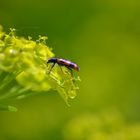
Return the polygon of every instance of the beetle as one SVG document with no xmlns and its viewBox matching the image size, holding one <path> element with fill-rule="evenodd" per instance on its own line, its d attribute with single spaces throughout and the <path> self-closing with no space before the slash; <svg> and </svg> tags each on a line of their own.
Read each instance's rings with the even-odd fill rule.
<svg viewBox="0 0 140 140">
<path fill-rule="evenodd" d="M 61 66 L 64 66 L 70 70 L 72 75 L 73 75 L 72 70 L 73 69 L 77 71 L 80 71 L 80 69 L 77 64 L 74 63 L 68 60 L 63 59 L 59 58 L 54 58 L 56 57 L 48 59 L 47 64 L 49 63 L 53 63 L 53 64 L 50 69 L 49 72 L 49 74 L 55 65 L 57 63 L 60 67 L 61 68 Z M 62 70 L 63 69 L 61 69 L 61 70 Z"/>
</svg>

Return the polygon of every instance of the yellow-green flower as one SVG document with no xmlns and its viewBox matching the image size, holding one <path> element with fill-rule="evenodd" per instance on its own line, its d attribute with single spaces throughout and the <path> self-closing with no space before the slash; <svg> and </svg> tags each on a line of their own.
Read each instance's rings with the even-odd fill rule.
<svg viewBox="0 0 140 140">
<path fill-rule="evenodd" d="M 68 70 L 65 67 L 63 72 L 57 67 L 56 66 L 50 74 L 48 74 L 49 68 L 50 67 L 46 65 L 46 61 L 51 57 L 54 57 L 54 53 L 51 50 L 46 44 L 45 41 L 48 38 L 40 35 L 38 40 L 34 41 L 30 37 L 27 39 L 15 35 L 15 29 L 10 29 L 10 33 L 8 34 L 7 34 L 3 31 L 1 25 L 0 28 L 0 80 L 0 103 L 7 99 L 11 99 L 13 98 L 20 99 L 28 96 L 31 94 L 35 94 L 42 91 L 42 92 L 46 92 L 50 90 L 50 89 L 57 90 L 62 97 L 68 105 L 68 99 L 70 98 L 74 98 L 76 95 L 76 91 L 78 88 L 75 81 L 80 79 L 78 77 L 76 78 L 72 77 Z M 7 110 L 16 111 L 10 106 L 6 106 L 0 105 L 0 108 Z"/>
</svg>

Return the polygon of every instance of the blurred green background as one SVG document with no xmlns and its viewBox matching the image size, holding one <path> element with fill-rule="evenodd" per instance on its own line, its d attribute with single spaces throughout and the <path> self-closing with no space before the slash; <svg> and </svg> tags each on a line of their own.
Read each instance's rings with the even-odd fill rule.
<svg viewBox="0 0 140 140">
<path fill-rule="evenodd" d="M 56 92 L 51 91 L 45 94 L 31 97 L 17 101 L 12 101 L 11 103 L 19 108 L 19 111 L 15 113 L 7 112 L 0 112 L 0 140 L 140 140 L 140 57 L 140 0 L 86 0 L 77 1 L 75 0 L 23 0 L 1 0 L 0 5 L 0 23 L 4 28 L 4 30 L 8 31 L 10 27 L 17 29 L 17 35 L 26 37 L 31 35 L 35 40 L 40 35 L 47 35 L 49 39 L 47 41 L 48 46 L 53 48 L 53 52 L 58 56 L 64 58 L 69 59 L 75 62 L 80 66 L 81 70 L 79 74 L 82 80 L 79 84 L 80 88 L 78 91 L 76 99 L 71 101 L 71 108 L 67 107 L 64 102 Z"/>
</svg>

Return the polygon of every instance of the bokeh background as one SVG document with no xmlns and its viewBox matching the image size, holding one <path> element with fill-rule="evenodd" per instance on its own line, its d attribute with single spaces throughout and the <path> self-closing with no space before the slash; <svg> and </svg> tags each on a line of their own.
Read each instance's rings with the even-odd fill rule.
<svg viewBox="0 0 140 140">
<path fill-rule="evenodd" d="M 17 35 L 26 37 L 31 35 L 35 40 L 40 35 L 45 35 L 49 38 L 47 41 L 48 46 L 53 48 L 53 52 L 58 56 L 64 58 L 69 59 L 75 62 L 80 66 L 81 70 L 80 72 L 74 74 L 79 74 L 82 80 L 79 84 L 80 88 L 75 99 L 70 102 L 71 107 L 67 107 L 65 103 L 61 98 L 58 93 L 51 91 L 41 95 L 38 95 L 17 101 L 11 101 L 11 104 L 18 107 L 19 111 L 15 113 L 7 112 L 0 112 L 0 140 L 140 140 L 140 0 L 85 0 L 78 1 L 74 0 L 4 0 L 0 0 L 0 23 L 7 32 L 11 27 L 17 29 Z"/>
</svg>

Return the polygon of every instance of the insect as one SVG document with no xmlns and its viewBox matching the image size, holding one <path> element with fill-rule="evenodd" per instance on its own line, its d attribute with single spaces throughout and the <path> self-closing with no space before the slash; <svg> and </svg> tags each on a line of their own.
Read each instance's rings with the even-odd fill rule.
<svg viewBox="0 0 140 140">
<path fill-rule="evenodd" d="M 48 58 L 47 65 L 49 63 L 53 63 L 53 64 L 50 69 L 49 72 L 49 74 L 55 65 L 57 63 L 60 67 L 61 68 L 61 66 L 64 66 L 70 70 L 72 75 L 73 75 L 72 70 L 73 69 L 77 71 L 81 70 L 80 69 L 77 64 L 74 63 L 68 60 L 57 58 L 50 58 L 49 60 Z M 61 69 L 61 70 L 62 70 L 63 69 Z"/>
</svg>

